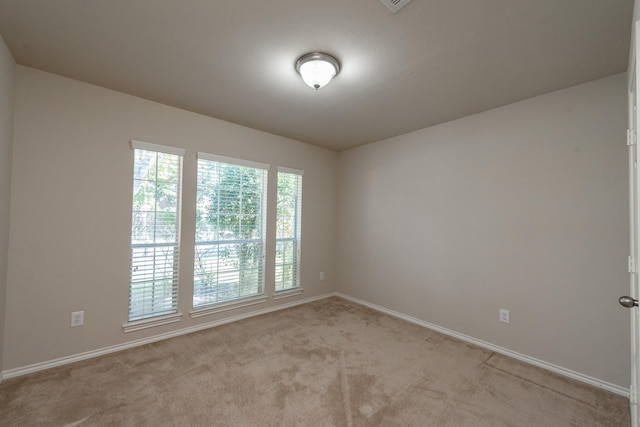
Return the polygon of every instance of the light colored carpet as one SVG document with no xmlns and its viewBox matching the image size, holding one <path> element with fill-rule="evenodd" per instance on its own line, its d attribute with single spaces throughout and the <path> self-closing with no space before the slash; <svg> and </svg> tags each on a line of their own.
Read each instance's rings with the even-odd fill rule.
<svg viewBox="0 0 640 427">
<path fill-rule="evenodd" d="M 7 426 L 113 426 L 543 426 L 629 426 L 629 406 L 626 398 L 589 386 L 465 343 L 338 298 L 329 298 L 293 308 L 97 358 L 8 380 L 0 384 L 0 425 Z"/>
</svg>

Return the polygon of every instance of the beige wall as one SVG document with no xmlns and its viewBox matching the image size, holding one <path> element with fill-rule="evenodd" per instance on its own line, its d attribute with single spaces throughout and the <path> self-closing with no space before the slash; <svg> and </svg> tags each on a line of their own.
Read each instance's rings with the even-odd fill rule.
<svg viewBox="0 0 640 427">
<path fill-rule="evenodd" d="M 338 211 L 338 281 L 340 291 L 357 298 L 621 387 L 629 385 L 629 313 L 618 305 L 617 298 L 628 292 L 628 227 L 626 125 L 626 75 L 621 74 L 340 153 Z M 498 308 L 511 309 L 511 325 L 498 323 Z"/>
<path fill-rule="evenodd" d="M 6 300 L 8 247 L 9 237 L 9 215 L 10 195 L 11 165 L 13 138 L 14 98 L 15 62 L 1 36 L 0 38 L 0 373 L 3 369 L 4 339 Z"/>
<path fill-rule="evenodd" d="M 17 66 L 14 149 L 5 344 L 5 370 L 116 345 L 277 304 L 271 300 L 266 304 L 197 319 L 189 319 L 191 292 L 194 229 L 195 181 L 196 152 L 201 151 L 271 164 L 269 194 L 270 204 L 267 260 L 273 261 L 275 240 L 274 185 L 276 167 L 280 165 L 304 170 L 302 239 L 302 295 L 277 301 L 282 304 L 335 291 L 334 245 L 337 154 L 326 150 L 28 68 Z M 185 315 L 179 323 L 126 334 L 121 330 L 127 316 L 133 152 L 128 143 L 132 139 L 185 148 L 181 280 L 179 308 Z M 85 310 L 85 327 L 70 328 L 70 313 L 77 310 Z M 267 271 L 267 291 L 273 290 L 273 268 L 270 264 Z M 319 281 L 319 271 L 326 272 L 326 280 Z"/>
</svg>

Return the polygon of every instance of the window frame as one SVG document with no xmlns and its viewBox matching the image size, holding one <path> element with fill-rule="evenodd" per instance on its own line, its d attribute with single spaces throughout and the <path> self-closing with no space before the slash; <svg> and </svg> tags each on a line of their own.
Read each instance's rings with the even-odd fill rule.
<svg viewBox="0 0 640 427">
<path fill-rule="evenodd" d="M 127 321 L 123 326 L 124 332 L 129 332 L 168 323 L 178 321 L 182 315 L 178 309 L 179 277 L 180 251 L 183 185 L 183 163 L 186 150 L 179 148 L 134 140 L 130 141 L 131 148 L 134 152 L 133 171 L 130 240 L 130 255 Z M 157 225 L 156 220 L 158 212 L 157 199 L 154 205 L 153 216 L 154 214 L 153 242 L 134 242 L 134 232 L 136 212 L 144 212 L 135 209 L 135 198 L 137 194 L 135 190 L 136 180 L 140 180 L 137 175 L 136 150 L 148 151 L 156 154 L 156 178 L 153 182 L 154 191 L 158 191 L 159 184 L 157 178 L 158 162 L 158 155 L 163 154 L 177 156 L 177 170 L 175 178 L 175 189 L 176 193 L 175 208 L 175 218 L 173 222 L 175 239 L 168 241 L 160 242 L 156 241 Z M 172 254 L 173 260 L 170 264 L 171 293 L 170 291 L 171 305 L 169 309 L 153 310 L 147 312 L 142 308 L 139 315 L 132 309 L 134 283 L 145 283 L 141 280 L 134 282 L 134 274 L 138 266 L 134 267 L 134 250 L 142 248 L 146 249 L 164 247 L 173 246 Z M 151 282 L 150 290 L 154 289 L 156 280 L 155 255 L 153 259 L 154 264 L 151 273 L 154 278 Z"/>
<path fill-rule="evenodd" d="M 267 213 L 268 183 L 270 165 L 263 163 L 212 154 L 198 151 L 196 165 L 196 220 L 194 237 L 193 290 L 191 318 L 192 318 L 240 307 L 261 303 L 267 300 L 265 293 L 265 285 Z M 259 213 L 258 238 L 248 239 L 235 238 L 231 239 L 198 240 L 198 201 L 201 197 L 200 178 L 200 161 L 219 163 L 228 166 L 254 169 L 261 173 Z M 215 301 L 196 303 L 196 297 L 200 286 L 196 263 L 199 262 L 198 245 L 223 245 L 234 244 L 243 245 L 241 244 L 253 243 L 258 245 L 259 253 L 258 279 L 256 285 L 259 291 L 254 294 L 220 299 L 217 295 Z M 238 269 L 239 276 L 242 270 Z M 217 288 L 216 293 L 220 291 Z"/>
<path fill-rule="evenodd" d="M 302 292 L 300 275 L 301 267 L 301 247 L 303 183 L 304 170 L 302 170 L 279 166 L 277 170 L 276 201 L 276 238 L 274 267 L 274 282 L 276 297 L 289 296 L 289 294 L 297 295 Z M 294 214 L 294 224 L 292 228 L 293 235 L 285 237 L 278 236 L 278 230 L 282 228 L 280 222 L 282 218 L 279 214 L 279 207 L 281 195 L 279 188 L 280 178 L 281 174 L 293 175 L 297 175 L 297 181 L 294 192 L 295 199 L 293 208 Z M 279 263 L 278 257 L 279 245 L 284 241 L 291 242 L 295 245 L 292 256 L 293 261 L 288 263 L 285 262 Z M 283 271 L 285 265 L 292 266 L 292 285 L 284 287 L 285 277 L 279 278 L 279 271 Z M 279 282 L 284 285 L 279 289 Z"/>
</svg>

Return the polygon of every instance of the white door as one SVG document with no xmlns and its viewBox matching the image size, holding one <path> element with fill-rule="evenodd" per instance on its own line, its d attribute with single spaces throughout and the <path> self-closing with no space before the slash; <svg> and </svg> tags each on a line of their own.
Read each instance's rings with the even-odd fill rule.
<svg viewBox="0 0 640 427">
<path fill-rule="evenodd" d="M 638 233 L 640 229 L 640 211 L 638 203 L 640 199 L 640 185 L 637 161 L 637 145 L 638 103 L 637 83 L 638 79 L 638 69 L 635 62 L 638 57 L 640 26 L 640 21 L 633 24 L 628 76 L 629 115 L 628 119 L 629 127 L 627 138 L 629 157 L 630 245 L 629 267 L 630 277 L 630 296 L 624 296 L 620 298 L 620 305 L 630 308 L 631 334 L 631 374 L 630 397 L 632 427 L 640 427 L 640 422 L 638 408 L 637 392 L 640 381 L 640 315 L 638 307 L 639 289 L 638 273 L 639 259 Z"/>
</svg>

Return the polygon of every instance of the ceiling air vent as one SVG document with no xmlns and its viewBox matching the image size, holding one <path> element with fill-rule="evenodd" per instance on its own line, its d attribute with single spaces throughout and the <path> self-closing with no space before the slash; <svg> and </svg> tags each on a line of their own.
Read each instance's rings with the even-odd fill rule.
<svg viewBox="0 0 640 427">
<path fill-rule="evenodd" d="M 381 0 L 383 4 L 387 6 L 391 12 L 395 13 L 410 2 L 412 0 Z"/>
</svg>

